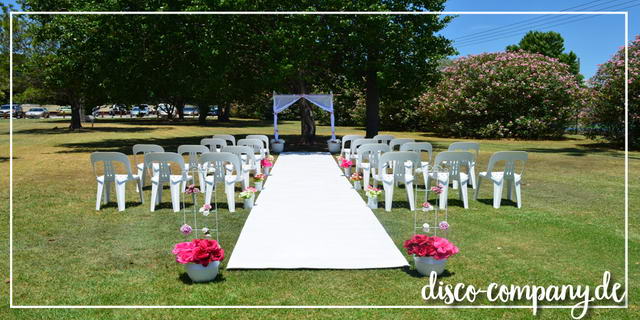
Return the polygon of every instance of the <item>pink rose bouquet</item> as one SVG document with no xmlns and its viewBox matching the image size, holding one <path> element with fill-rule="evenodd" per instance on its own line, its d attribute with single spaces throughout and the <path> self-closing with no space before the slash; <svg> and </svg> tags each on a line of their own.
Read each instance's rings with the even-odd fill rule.
<svg viewBox="0 0 640 320">
<path fill-rule="evenodd" d="M 273 156 L 269 155 L 269 156 L 261 160 L 260 163 L 262 167 L 271 167 L 273 166 L 273 162 L 275 159 Z"/>
<path fill-rule="evenodd" d="M 265 175 L 263 174 L 256 174 L 254 177 L 255 182 L 263 182 L 265 179 Z"/>
<path fill-rule="evenodd" d="M 422 257 L 431 257 L 437 260 L 441 260 L 446 259 L 458 253 L 459 249 L 446 239 L 435 236 L 429 236 L 421 234 L 417 234 L 405 242 L 403 247 L 407 249 L 407 253 L 410 254 Z"/>
<path fill-rule="evenodd" d="M 440 184 L 438 185 L 433 187 L 432 186 L 430 190 L 434 192 L 439 195 L 440 194 L 443 192 L 444 186 Z"/>
<path fill-rule="evenodd" d="M 366 193 L 367 197 L 372 198 L 376 198 L 382 194 L 382 190 L 378 188 L 371 186 L 367 186 L 365 193 Z"/>
<path fill-rule="evenodd" d="M 182 242 L 175 245 L 172 252 L 176 257 L 176 261 L 182 264 L 194 263 L 203 265 L 205 268 L 210 263 L 214 261 L 222 261 L 224 258 L 224 250 L 221 248 L 216 240 L 204 239 L 194 239 L 189 242 Z"/>
<path fill-rule="evenodd" d="M 185 189 L 185 193 L 187 194 L 191 194 L 198 193 L 200 192 L 199 188 L 197 188 L 195 184 L 189 184 Z"/>
<path fill-rule="evenodd" d="M 257 189 L 253 187 L 246 187 L 239 195 L 239 197 L 243 199 L 248 199 L 252 198 L 257 191 Z"/>
<path fill-rule="evenodd" d="M 350 178 L 351 181 L 361 181 L 363 178 L 360 174 L 356 172 L 357 173 L 353 173 Z"/>
</svg>

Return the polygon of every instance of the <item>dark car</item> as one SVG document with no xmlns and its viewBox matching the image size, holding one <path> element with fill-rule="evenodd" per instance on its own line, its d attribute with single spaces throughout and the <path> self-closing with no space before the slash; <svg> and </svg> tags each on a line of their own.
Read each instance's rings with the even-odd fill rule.
<svg viewBox="0 0 640 320">
<path fill-rule="evenodd" d="M 20 105 L 14 103 L 13 108 L 13 117 L 16 118 L 24 118 L 25 114 L 25 113 Z M 0 106 L 0 115 L 4 118 L 9 118 L 9 117 L 11 113 L 11 107 L 8 103 L 4 105 Z"/>
<path fill-rule="evenodd" d="M 210 108 L 209 109 L 208 114 L 210 116 L 218 116 L 219 114 L 219 107 L 216 105 L 212 105 L 208 107 Z"/>
<path fill-rule="evenodd" d="M 121 115 L 126 115 L 128 114 L 128 110 L 126 106 L 122 104 L 114 104 L 110 109 L 109 111 L 109 115 L 113 116 L 118 115 L 123 116 Z"/>
</svg>

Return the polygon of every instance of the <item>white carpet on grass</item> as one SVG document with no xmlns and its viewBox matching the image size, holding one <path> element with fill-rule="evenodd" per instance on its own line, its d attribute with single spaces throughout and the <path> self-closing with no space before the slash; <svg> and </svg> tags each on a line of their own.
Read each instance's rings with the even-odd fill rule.
<svg viewBox="0 0 640 320">
<path fill-rule="evenodd" d="M 270 268 L 293 269 L 301 268 L 318 269 L 353 269 L 386 268 L 408 266 L 407 261 L 365 202 L 353 188 L 329 153 L 283 153 L 278 158 L 264 187 L 247 219 L 227 265 L 227 269 L 265 269 Z"/>
</svg>

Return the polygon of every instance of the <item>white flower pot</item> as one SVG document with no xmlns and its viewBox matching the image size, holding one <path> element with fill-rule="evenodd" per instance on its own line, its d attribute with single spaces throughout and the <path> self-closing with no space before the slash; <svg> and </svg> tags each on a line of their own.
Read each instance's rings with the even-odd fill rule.
<svg viewBox="0 0 640 320">
<path fill-rule="evenodd" d="M 368 201 L 367 203 L 369 208 L 373 209 L 377 209 L 378 207 L 378 198 L 376 197 L 368 197 Z"/>
<path fill-rule="evenodd" d="M 257 191 L 262 191 L 263 183 L 262 181 L 258 181 L 260 182 L 255 182 L 255 187 Z"/>
<path fill-rule="evenodd" d="M 271 167 L 263 167 L 263 172 L 265 176 L 269 176 L 269 172 Z"/>
<path fill-rule="evenodd" d="M 361 181 L 357 180 L 359 181 L 354 181 L 354 189 L 358 190 L 362 189 Z"/>
<path fill-rule="evenodd" d="M 349 177 L 352 175 L 350 174 L 351 168 L 349 167 L 345 168 L 343 168 L 344 175 L 347 177 Z"/>
<path fill-rule="evenodd" d="M 186 271 L 190 279 L 194 282 L 203 282 L 210 281 L 216 278 L 218 274 L 219 269 L 220 261 L 214 261 L 210 263 L 205 268 L 202 264 L 189 263 L 185 265 Z"/>
<path fill-rule="evenodd" d="M 254 204 L 254 200 L 255 196 L 250 197 L 252 198 L 247 199 L 243 199 L 244 203 L 244 209 L 252 209 Z"/>
<path fill-rule="evenodd" d="M 337 153 L 341 151 L 341 143 L 339 140 L 333 141 L 329 140 L 327 141 L 328 147 L 328 149 L 330 153 Z"/>
<path fill-rule="evenodd" d="M 278 143 L 273 143 L 276 141 L 272 141 L 271 147 L 271 151 L 276 153 L 280 153 L 283 152 L 284 148 L 285 141 L 279 138 Z"/>
<path fill-rule="evenodd" d="M 414 255 L 415 267 L 417 271 L 421 274 L 425 276 L 430 276 L 431 272 L 435 271 L 437 275 L 442 274 L 444 270 L 446 265 L 447 259 L 437 260 L 431 257 L 422 257 Z"/>
</svg>

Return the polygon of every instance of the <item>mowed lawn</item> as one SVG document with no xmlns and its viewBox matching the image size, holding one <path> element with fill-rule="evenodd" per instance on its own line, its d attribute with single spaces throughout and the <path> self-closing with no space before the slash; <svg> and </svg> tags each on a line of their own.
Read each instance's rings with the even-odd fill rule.
<svg viewBox="0 0 640 320">
<path fill-rule="evenodd" d="M 234 119 L 231 123 L 200 126 L 194 121 L 174 124 L 147 120 L 97 120 L 95 127 L 72 133 L 66 129 L 67 123 L 61 120 L 21 120 L 14 120 L 13 153 L 13 304 L 18 305 L 355 305 L 436 305 L 442 302 L 421 300 L 420 290 L 428 282 L 410 269 L 338 270 L 222 270 L 217 282 L 193 285 L 170 252 L 174 243 L 186 239 L 178 231 L 183 216 L 170 210 L 169 189 L 164 190 L 163 205 L 155 212 L 149 212 L 150 189 L 145 189 L 145 205 L 140 205 L 133 184 L 127 188 L 127 211 L 118 212 L 114 201 L 101 211 L 95 211 L 96 184 L 89 158 L 93 151 L 117 151 L 130 154 L 134 143 L 152 143 L 164 146 L 166 151 L 176 151 L 179 144 L 198 144 L 201 138 L 221 133 L 239 136 L 250 134 L 273 134 L 270 121 Z M 484 288 L 490 283 L 552 285 L 599 285 L 604 271 L 611 271 L 614 281 L 624 282 L 624 153 L 578 136 L 569 136 L 559 141 L 477 140 L 482 145 L 477 171 L 485 171 L 490 154 L 503 150 L 523 150 L 529 152 L 522 189 L 524 205 L 521 210 L 505 199 L 500 210 L 491 205 L 492 185 L 485 180 L 478 201 L 470 200 L 470 209 L 464 211 L 455 191 L 450 192 L 449 237 L 460 249 L 460 253 L 449 260 L 443 283 L 463 283 Z M 439 319 L 531 318 L 531 309 L 429 309 L 337 309 L 184 310 L 172 309 L 137 310 L 9 310 L 5 297 L 0 318 L 85 319 L 89 318 L 188 319 L 219 318 L 363 318 L 411 319 L 435 317 Z M 632 152 L 630 156 L 630 233 L 629 246 L 630 310 L 590 310 L 593 318 L 639 318 L 637 300 L 640 296 L 637 283 L 640 273 L 638 222 L 640 153 Z M 399 248 L 412 235 L 413 213 L 408 210 L 404 189 L 396 190 L 394 211 L 375 210 L 376 215 Z M 8 222 L 9 122 L 4 120 L 0 122 L 2 135 L 0 155 L 2 214 L 0 240 L 8 244 Z M 248 213 L 237 198 L 239 210 L 232 214 L 223 208 L 220 212 L 220 241 L 229 259 Z M 436 152 L 445 150 L 450 143 L 460 139 L 447 139 L 420 132 L 383 132 L 432 143 Z M 289 147 L 304 150 L 294 143 L 299 132 L 299 122 L 286 122 L 279 128 Z M 8 246 L 2 246 L 3 295 L 9 293 Z M 570 318 L 569 309 L 546 309 L 538 313 L 544 319 Z M 362 128 L 338 127 L 337 135 L 363 133 Z M 322 125 L 318 130 L 320 141 L 326 140 L 331 130 Z M 361 244 L 349 243 L 355 250 Z M 476 305 L 489 305 L 485 299 Z"/>
</svg>

